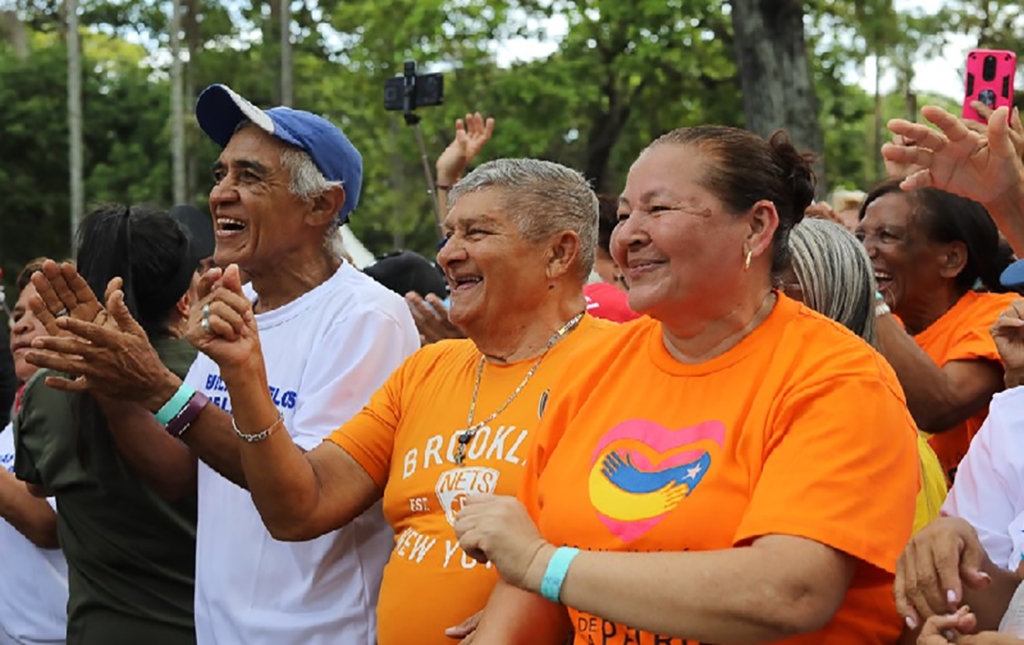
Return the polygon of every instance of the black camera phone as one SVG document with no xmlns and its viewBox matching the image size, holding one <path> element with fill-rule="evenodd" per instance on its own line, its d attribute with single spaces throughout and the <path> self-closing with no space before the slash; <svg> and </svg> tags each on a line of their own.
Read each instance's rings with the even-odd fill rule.
<svg viewBox="0 0 1024 645">
<path fill-rule="evenodd" d="M 384 86 L 384 105 L 386 110 L 410 112 L 419 107 L 437 106 L 443 104 L 443 94 L 444 88 L 443 77 L 442 73 L 416 74 L 416 62 L 407 60 L 404 64 L 404 74 L 387 80 Z"/>
</svg>

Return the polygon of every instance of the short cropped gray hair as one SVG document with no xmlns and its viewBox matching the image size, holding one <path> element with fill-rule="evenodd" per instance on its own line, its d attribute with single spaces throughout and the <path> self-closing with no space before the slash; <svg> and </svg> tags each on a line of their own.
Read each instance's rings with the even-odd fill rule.
<svg viewBox="0 0 1024 645">
<path fill-rule="evenodd" d="M 803 220 L 792 229 L 789 240 L 790 263 L 804 294 L 804 303 L 810 308 L 843 325 L 872 345 L 876 345 L 876 285 L 871 261 L 861 242 L 841 225 L 829 221 L 809 218 Z"/>
<path fill-rule="evenodd" d="M 500 190 L 502 207 L 510 214 L 524 238 L 531 242 L 538 242 L 557 233 L 568 230 L 576 233 L 580 240 L 580 249 L 577 265 L 577 277 L 585 282 L 593 268 L 597 248 L 599 203 L 596 195 L 582 174 L 557 163 L 534 159 L 499 159 L 481 165 L 457 183 L 449 194 L 447 205 L 449 212 L 461 197 L 467 194 L 491 188 Z"/>
</svg>

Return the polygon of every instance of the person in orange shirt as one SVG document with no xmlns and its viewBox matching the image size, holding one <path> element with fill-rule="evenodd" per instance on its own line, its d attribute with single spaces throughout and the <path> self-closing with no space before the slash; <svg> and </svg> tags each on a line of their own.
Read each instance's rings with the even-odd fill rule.
<svg viewBox="0 0 1024 645">
<path fill-rule="evenodd" d="M 343 526 L 383 497 L 384 516 L 396 533 L 395 548 L 384 571 L 378 608 L 378 644 L 386 645 L 457 643 L 444 631 L 481 611 L 498 576 L 494 569 L 469 558 L 459 546 L 452 526 L 467 497 L 475 493 L 514 495 L 556 375 L 569 366 L 574 347 L 616 326 L 586 315 L 582 287 L 593 266 L 597 223 L 597 198 L 579 172 L 547 161 L 505 159 L 484 164 L 462 179 L 450 192 L 444 228 L 448 239 L 437 256 L 451 288 L 451 319 L 469 338 L 440 341 L 420 349 L 389 377 L 363 410 L 311 452 L 303 453 L 282 430 L 264 384 L 256 379 L 226 381 L 239 429 L 272 428 L 260 441 L 242 444 L 242 463 L 252 497 L 272 535 L 281 540 L 308 540 Z M 215 338 L 207 354 L 236 373 L 263 374 L 262 361 L 246 299 L 225 291 L 216 300 L 231 308 L 237 339 Z"/>
<path fill-rule="evenodd" d="M 776 285 L 785 295 L 838 322 L 877 348 L 877 318 L 879 313 L 886 316 L 885 309 L 878 306 L 876 299 L 877 288 L 873 275 L 871 261 L 860 241 L 839 222 L 815 218 L 809 214 L 792 229 L 789 242 L 790 253 L 786 265 L 776 276 Z M 946 477 L 936 455 L 923 436 L 918 436 L 917 444 L 922 482 L 917 498 L 913 529 L 915 534 L 938 517 L 947 494 Z"/>
<path fill-rule="evenodd" d="M 888 181 L 871 192 L 863 204 L 858 232 L 871 258 L 880 293 L 891 313 L 878 318 L 879 347 L 898 375 L 919 430 L 925 433 L 951 483 L 956 469 L 985 418 L 992 395 L 1003 389 L 1003 367 L 988 328 L 1017 296 L 1001 285 L 999 277 L 1012 258 L 1000 249 L 998 231 L 983 205 L 930 187 L 904 193 L 898 180 Z M 973 289 L 979 283 L 990 292 L 981 293 Z"/>
<path fill-rule="evenodd" d="M 915 431 L 895 375 L 878 353 L 846 329 L 772 289 L 772 271 L 784 265 L 788 233 L 811 202 L 815 188 L 809 164 L 780 133 L 769 141 L 734 128 L 707 126 L 673 131 L 653 142 L 630 168 L 613 245 L 615 260 L 628 272 L 630 307 L 645 315 L 586 349 L 560 379 L 530 455 L 517 500 L 488 494 L 469 497 L 455 524 L 465 553 L 496 566 L 504 581 L 495 588 L 472 642 L 556 645 L 574 631 L 576 644 L 679 645 L 683 643 L 892 643 L 902 628 L 891 593 L 896 559 L 910 535 L 919 480 Z"/>
</svg>

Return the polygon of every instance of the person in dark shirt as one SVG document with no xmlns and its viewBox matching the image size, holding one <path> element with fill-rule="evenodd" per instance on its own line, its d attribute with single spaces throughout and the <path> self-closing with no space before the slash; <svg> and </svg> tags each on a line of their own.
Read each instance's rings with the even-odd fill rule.
<svg viewBox="0 0 1024 645">
<path fill-rule="evenodd" d="M 58 507 L 57 530 L 69 569 L 68 645 L 190 645 L 195 643 L 194 598 L 196 499 L 194 495 L 172 502 L 166 501 L 123 459 L 117 449 L 118 433 L 137 429 L 137 419 L 118 407 L 120 402 L 87 394 L 74 394 L 50 387 L 58 373 L 43 369 L 27 382 L 14 423 L 16 449 L 15 474 L 41 494 L 55 495 Z M 78 243 L 78 272 L 94 293 L 103 293 L 111 278 L 121 277 L 123 301 L 146 333 L 167 369 L 183 377 L 194 359 L 196 350 L 183 338 L 189 304 L 188 294 L 202 252 L 181 223 L 168 213 L 139 207 L 109 206 L 93 211 L 81 224 Z M 47 278 L 35 282 L 43 299 L 58 297 L 52 288 L 47 293 L 39 286 L 70 266 L 47 262 L 43 269 Z"/>
</svg>

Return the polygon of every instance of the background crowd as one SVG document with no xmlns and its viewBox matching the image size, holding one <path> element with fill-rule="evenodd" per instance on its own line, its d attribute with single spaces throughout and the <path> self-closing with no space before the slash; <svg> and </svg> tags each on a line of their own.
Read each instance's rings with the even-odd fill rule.
<svg viewBox="0 0 1024 645">
<path fill-rule="evenodd" d="M 502 132 L 503 116 L 464 115 L 434 166 L 441 238 L 435 257 L 400 250 L 358 270 L 345 247 L 340 228 L 362 214 L 364 154 L 334 122 L 306 110 L 259 107 L 225 84 L 200 92 L 194 117 L 214 152 L 207 214 L 189 205 L 104 204 L 90 210 L 76 230 L 73 258 L 35 258 L 18 273 L 2 369 L 0 469 L 0 644 L 355 643 L 818 643 L 1021 644 L 1024 453 L 1017 445 L 1024 360 L 1024 196 L 1024 130 L 1017 109 L 976 107 L 985 123 L 962 120 L 936 105 L 923 108 L 924 123 L 895 119 L 882 151 L 888 180 L 817 201 L 816 158 L 803 153 L 784 130 L 767 137 L 723 124 L 659 130 L 631 160 L 620 185 L 601 193 L 581 170 L 523 155 L 472 163 Z"/>
</svg>

